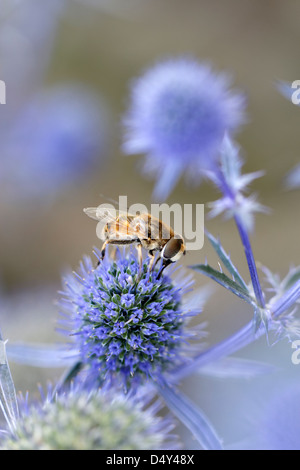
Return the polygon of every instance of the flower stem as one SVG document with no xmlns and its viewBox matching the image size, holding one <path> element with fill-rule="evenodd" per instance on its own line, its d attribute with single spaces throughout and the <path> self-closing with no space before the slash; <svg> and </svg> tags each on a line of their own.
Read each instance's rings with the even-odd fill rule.
<svg viewBox="0 0 300 470">
<path fill-rule="evenodd" d="M 253 288 L 257 303 L 260 308 L 265 308 L 265 302 L 258 275 L 254 257 L 249 237 L 247 231 L 243 222 L 241 218 L 236 214 L 234 218 L 244 249 L 252 283 Z M 219 186 L 224 196 L 230 199 L 234 202 L 236 198 L 235 194 L 231 187 L 229 186 L 223 173 L 220 170 L 218 176 L 219 182 Z"/>
<path fill-rule="evenodd" d="M 300 296 L 300 280 L 299 280 L 277 300 L 271 308 L 272 312 L 274 318 L 278 317 L 283 313 L 293 306 L 299 298 Z"/>
<path fill-rule="evenodd" d="M 251 279 L 254 292 L 257 302 L 259 307 L 265 308 L 265 302 L 260 282 L 258 276 L 257 270 L 248 234 L 240 218 L 236 214 L 235 220 L 239 233 L 244 249 L 247 261 Z"/>
</svg>

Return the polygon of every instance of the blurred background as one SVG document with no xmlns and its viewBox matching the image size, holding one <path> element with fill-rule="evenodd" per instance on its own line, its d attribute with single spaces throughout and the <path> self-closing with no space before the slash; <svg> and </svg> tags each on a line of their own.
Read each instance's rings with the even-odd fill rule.
<svg viewBox="0 0 300 470">
<path fill-rule="evenodd" d="M 4 337 L 12 341 L 50 342 L 62 340 L 55 331 L 58 312 L 55 303 L 65 269 L 75 269 L 84 254 L 90 255 L 99 242 L 96 236 L 96 224 L 84 215 L 83 208 L 104 203 L 106 198 L 118 199 L 119 195 L 127 195 L 129 204 L 139 202 L 150 206 L 153 182 L 142 177 L 138 169 L 140 157 L 123 157 L 120 148 L 122 134 L 121 121 L 128 103 L 130 81 L 160 59 L 186 54 L 212 62 L 216 69 L 232 72 L 235 85 L 247 93 L 249 122 L 237 138 L 245 154 L 244 172 L 265 169 L 266 175 L 251 185 L 262 203 L 271 209 L 270 215 L 257 215 L 255 231 L 251 238 L 256 259 L 284 277 L 290 266 L 299 264 L 299 245 L 300 223 L 297 215 L 300 192 L 284 190 L 283 177 L 299 160 L 300 126 L 300 110 L 279 94 L 274 85 L 276 79 L 291 81 L 299 79 L 300 3 L 295 0 L 229 0 L 222 2 L 211 0 L 81 0 L 1 0 L 0 23 L 0 79 L 6 81 L 6 104 L 0 106 L 0 326 Z M 278 368 L 271 376 L 246 381 L 242 379 L 218 379 L 196 375 L 185 380 L 182 389 L 204 409 L 227 445 L 245 439 L 253 430 L 253 414 L 261 415 L 270 394 L 298 378 L 300 369 L 291 363 L 292 349 L 286 341 L 270 348 L 263 339 L 242 351 L 238 356 L 270 362 Z M 212 344 L 237 330 L 251 318 L 251 311 L 219 287 L 201 315 L 208 323 L 208 343 Z M 248 274 L 243 251 L 233 221 L 207 220 L 206 228 L 220 239 L 247 280 Z M 10 364 L 18 391 L 36 390 L 36 383 L 59 377 L 60 371 L 47 371 Z M 208 203 L 219 196 L 209 183 L 190 189 L 181 180 L 167 202 L 192 203 Z M 207 257 L 211 265 L 217 262 L 207 242 L 201 252 L 186 256 L 184 263 L 201 262 Z M 197 444 L 181 429 L 186 448 L 197 448 Z M 211 283 L 199 275 L 195 275 L 196 287 Z"/>
</svg>

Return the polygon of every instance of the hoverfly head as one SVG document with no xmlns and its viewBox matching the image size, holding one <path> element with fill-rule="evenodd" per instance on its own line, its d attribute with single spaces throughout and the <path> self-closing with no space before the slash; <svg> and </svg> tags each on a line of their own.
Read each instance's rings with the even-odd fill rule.
<svg viewBox="0 0 300 470">
<path fill-rule="evenodd" d="M 182 238 L 178 236 L 174 237 L 172 237 L 165 245 L 161 253 L 161 257 L 163 260 L 163 264 L 166 265 L 178 261 L 181 257 L 183 255 L 186 253 L 184 242 Z"/>
</svg>

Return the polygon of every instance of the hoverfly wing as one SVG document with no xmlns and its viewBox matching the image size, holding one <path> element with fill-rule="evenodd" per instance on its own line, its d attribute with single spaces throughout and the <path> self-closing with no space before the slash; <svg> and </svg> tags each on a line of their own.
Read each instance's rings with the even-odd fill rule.
<svg viewBox="0 0 300 470">
<path fill-rule="evenodd" d="M 111 208 L 106 207 L 102 207 L 98 206 L 100 207 L 93 207 L 85 208 L 83 209 L 84 213 L 94 220 L 99 221 L 106 223 L 115 221 L 118 216 L 118 215 L 117 211 Z"/>
<path fill-rule="evenodd" d="M 83 212 L 91 218 L 95 220 L 99 221 L 99 219 L 97 215 L 97 208 L 93 207 L 89 207 L 91 208 L 85 208 L 84 207 Z"/>
<path fill-rule="evenodd" d="M 97 221 L 101 223 L 101 227 L 107 226 L 107 231 L 111 240 L 138 240 L 138 235 L 136 232 L 134 224 L 130 224 L 134 217 L 126 212 L 114 209 L 115 208 L 99 206 L 99 207 L 84 208 L 84 211 L 88 216 Z M 103 239 L 102 234 L 101 234 L 100 238 Z M 98 231 L 102 233 L 102 229 Z"/>
</svg>

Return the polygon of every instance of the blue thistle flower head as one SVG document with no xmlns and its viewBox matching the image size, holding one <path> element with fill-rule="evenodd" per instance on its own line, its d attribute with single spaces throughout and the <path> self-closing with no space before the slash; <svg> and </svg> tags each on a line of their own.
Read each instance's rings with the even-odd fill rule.
<svg viewBox="0 0 300 470">
<path fill-rule="evenodd" d="M 123 384 L 127 390 L 134 389 L 136 385 L 143 383 L 149 378 L 159 381 L 163 373 L 182 363 L 188 333 L 186 329 L 186 317 L 195 314 L 184 301 L 183 294 L 190 288 L 191 280 L 189 276 L 177 284 L 167 274 L 159 278 L 157 271 L 149 272 L 149 263 L 145 260 L 141 273 L 137 258 L 132 254 L 125 256 L 120 254 L 116 260 L 112 260 L 107 256 L 95 270 L 91 259 L 86 257 L 79 274 L 68 276 L 65 280 L 65 290 L 60 303 L 66 311 L 75 344 L 81 362 L 86 365 L 88 377 L 102 385 Z"/>
<path fill-rule="evenodd" d="M 147 157 L 145 171 L 159 172 L 160 176 L 155 191 L 155 196 L 165 198 L 171 191 L 182 171 L 186 170 L 194 175 L 213 167 L 217 159 L 220 146 L 226 132 L 231 133 L 237 130 L 245 118 L 244 114 L 245 100 L 242 94 L 229 91 L 230 79 L 224 74 L 216 74 L 209 65 L 200 63 L 191 58 L 182 58 L 175 60 L 170 60 L 160 63 L 149 70 L 133 83 L 130 107 L 124 120 L 127 132 L 123 148 L 126 154 L 146 153 Z"/>
<path fill-rule="evenodd" d="M 83 86 L 78 84 L 59 85 L 47 90 L 42 91 L 33 96 L 21 111 L 8 133 L 5 141 L 4 152 L 7 162 L 4 177 L 4 187 L 19 188 L 19 192 L 31 199 L 37 196 L 46 198 L 73 184 L 84 180 L 99 166 L 107 144 L 106 129 L 107 125 L 104 107 L 98 96 Z"/>
</svg>

